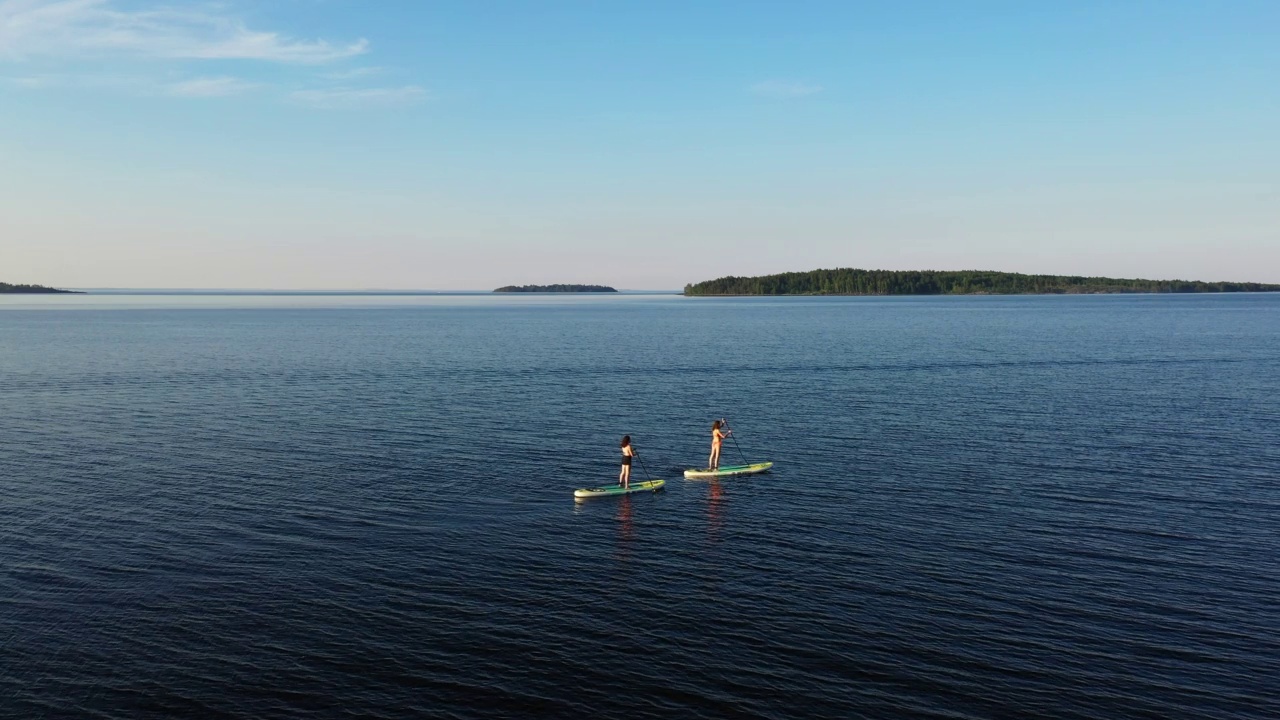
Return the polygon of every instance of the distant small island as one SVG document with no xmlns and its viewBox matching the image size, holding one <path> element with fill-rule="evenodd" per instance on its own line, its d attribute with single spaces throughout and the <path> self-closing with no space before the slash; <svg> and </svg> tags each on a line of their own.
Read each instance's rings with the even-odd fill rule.
<svg viewBox="0 0 1280 720">
<path fill-rule="evenodd" d="M 683 295 L 690 296 L 745 295 L 909 295 L 1046 294 L 1167 293 L 1245 292 L 1280 292 L 1280 285 L 1245 282 L 1209 282 L 1170 280 L 1117 279 L 1100 277 L 1036 275 L 990 271 L 897 271 L 850 269 L 821 269 L 807 272 L 795 272 L 753 277 L 727 277 L 686 285 Z"/>
<path fill-rule="evenodd" d="M 496 289 L 492 292 L 505 293 L 617 293 L 616 289 L 611 287 L 596 285 L 562 284 L 554 284 L 552 285 L 539 285 L 505 286 Z"/>
<path fill-rule="evenodd" d="M 64 290 L 37 285 L 25 284 L 12 284 L 0 282 L 0 293 L 17 294 L 82 294 L 75 291 Z"/>
</svg>

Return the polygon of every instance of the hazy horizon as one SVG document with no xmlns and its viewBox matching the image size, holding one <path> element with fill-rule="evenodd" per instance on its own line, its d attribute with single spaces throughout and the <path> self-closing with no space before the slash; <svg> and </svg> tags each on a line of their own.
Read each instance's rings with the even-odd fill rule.
<svg viewBox="0 0 1280 720">
<path fill-rule="evenodd" d="M 1094 1 L 1066 4 L 819 2 L 765 4 L 657 2 L 617 6 L 570 1 L 534 5 L 388 2 L 263 3 L 250 0 L 170 5 L 154 0 L 0 0 L 0 281 L 70 288 L 482 291 L 510 284 L 580 283 L 663 290 L 709 279 L 841 267 L 894 270 L 966 270 L 1149 279 L 1280 283 L 1280 55 L 1267 28 L 1280 26 L 1280 4 L 1269 2 L 1126 4 Z"/>
<path fill-rule="evenodd" d="M 114 292 L 243 292 L 356 293 L 493 293 L 497 288 L 365 287 L 170 287 L 153 286 L 149 287 L 87 286 L 61 286 L 61 289 L 81 291 Z M 686 284 L 718 279 L 725 276 L 690 281 L 677 287 L 663 287 L 647 288 L 611 286 L 607 283 L 563 282 L 552 280 L 524 283 L 508 283 L 496 287 L 511 285 L 598 284 L 610 287 L 620 293 L 649 293 L 682 292 Z M 1086 276 L 1091 277 L 1108 277 L 1118 279 L 1133 279 L 1171 281 L 1228 282 L 1267 282 L 1219 278 L 1211 279 L 1189 278 L 1145 278 L 1141 277 L 1121 278 L 1114 276 Z M 963 271 L 986 272 L 992 270 L 983 268 L 964 268 Z M 883 268 L 857 268 L 865 270 L 886 270 Z M 773 274 L 804 271 L 783 270 Z M 930 272 L 938 269 L 930 268 L 922 271 Z M 1038 273 L 1046 275 L 1058 275 L 1055 273 Z M 818 270 L 828 268 L 812 268 Z"/>
</svg>

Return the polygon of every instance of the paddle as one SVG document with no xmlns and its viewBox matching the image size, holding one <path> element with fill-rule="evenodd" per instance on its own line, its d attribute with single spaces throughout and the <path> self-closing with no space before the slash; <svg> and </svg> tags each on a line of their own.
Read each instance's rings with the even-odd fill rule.
<svg viewBox="0 0 1280 720">
<path fill-rule="evenodd" d="M 645 466 L 643 461 L 639 457 L 637 453 L 634 457 L 639 461 L 642 468 L 645 474 L 647 481 L 652 481 L 651 477 L 647 470 L 647 466 Z M 656 492 L 656 488 L 654 491 Z"/>
<path fill-rule="evenodd" d="M 750 463 L 746 459 L 739 446 L 735 436 L 732 434 L 732 430 L 729 428 L 729 436 L 733 441 L 736 449 L 739 453 L 744 465 L 749 465 Z M 728 429 L 727 419 L 722 418 L 721 422 L 724 427 Z"/>
</svg>

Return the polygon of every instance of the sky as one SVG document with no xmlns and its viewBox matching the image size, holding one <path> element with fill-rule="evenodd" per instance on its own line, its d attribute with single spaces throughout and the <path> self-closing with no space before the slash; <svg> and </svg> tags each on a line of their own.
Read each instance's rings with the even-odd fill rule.
<svg viewBox="0 0 1280 720">
<path fill-rule="evenodd" d="M 1280 282 L 1280 1 L 1100 2 L 646 0 L 642 2 L 310 0 L 191 2 L 139 0 L 0 0 L 0 281 L 86 288 L 483 289 L 509 284 L 579 282 L 633 289 L 673 289 L 704 279 L 831 267 L 988 270 L 1146 278 Z"/>
</svg>

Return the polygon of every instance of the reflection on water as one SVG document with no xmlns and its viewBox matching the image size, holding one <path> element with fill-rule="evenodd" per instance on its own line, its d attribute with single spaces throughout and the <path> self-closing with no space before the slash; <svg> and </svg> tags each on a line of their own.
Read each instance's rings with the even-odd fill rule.
<svg viewBox="0 0 1280 720">
<path fill-rule="evenodd" d="M 713 479 L 708 484 L 709 488 L 708 497 L 708 539 L 712 542 L 719 542 L 723 522 L 724 508 L 723 485 L 717 480 Z"/>
<path fill-rule="evenodd" d="M 616 557 L 620 560 L 629 559 L 634 533 L 632 506 L 632 499 L 630 495 L 625 495 L 620 498 L 615 518 L 618 522 L 619 543 Z"/>
</svg>

